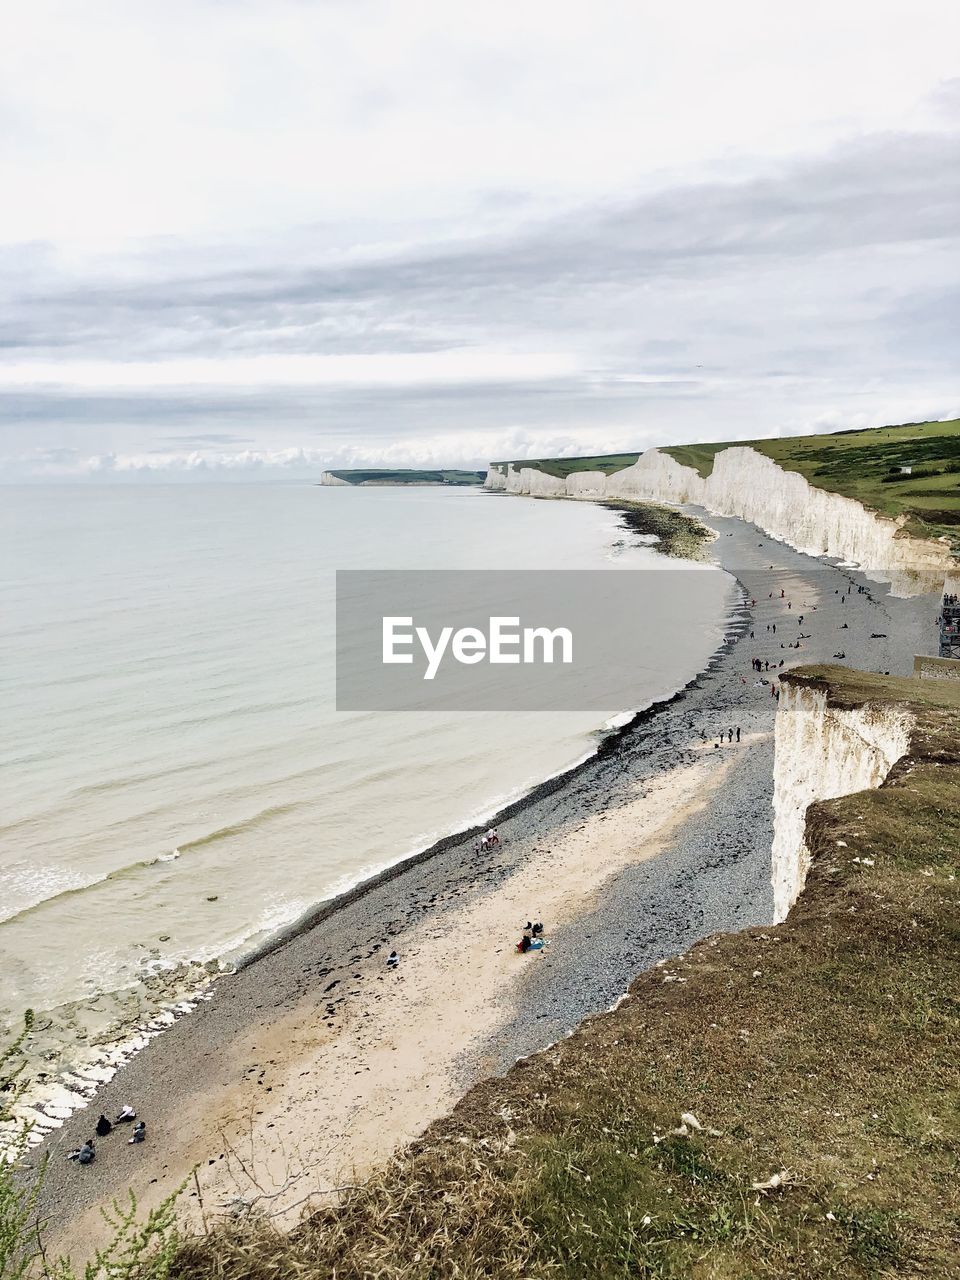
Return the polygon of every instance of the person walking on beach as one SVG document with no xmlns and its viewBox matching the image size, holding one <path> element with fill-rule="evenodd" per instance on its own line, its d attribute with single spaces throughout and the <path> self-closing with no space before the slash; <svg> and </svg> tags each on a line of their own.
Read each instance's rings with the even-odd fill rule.
<svg viewBox="0 0 960 1280">
<path fill-rule="evenodd" d="M 739 743 L 741 739 L 741 730 L 738 725 L 736 728 L 736 742 Z"/>
</svg>

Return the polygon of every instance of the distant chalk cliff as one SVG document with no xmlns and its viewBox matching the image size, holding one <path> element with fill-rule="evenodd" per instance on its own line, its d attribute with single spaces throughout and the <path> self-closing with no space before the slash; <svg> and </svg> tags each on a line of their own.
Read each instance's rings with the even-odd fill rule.
<svg viewBox="0 0 960 1280">
<path fill-rule="evenodd" d="M 541 497 L 651 501 L 702 506 L 712 513 L 744 519 L 806 554 L 836 558 L 855 563 L 876 578 L 891 582 L 894 591 L 903 594 L 932 589 L 931 578 L 949 571 L 954 562 L 946 545 L 903 533 L 902 521 L 870 511 L 856 500 L 812 486 L 804 476 L 784 468 L 750 447 L 734 446 L 717 452 L 711 473 L 705 477 L 656 448 L 645 452 L 631 465 L 609 474 L 599 471 L 577 471 L 560 478 L 535 468 L 507 462 L 489 467 L 485 487 L 489 490 Z"/>
</svg>

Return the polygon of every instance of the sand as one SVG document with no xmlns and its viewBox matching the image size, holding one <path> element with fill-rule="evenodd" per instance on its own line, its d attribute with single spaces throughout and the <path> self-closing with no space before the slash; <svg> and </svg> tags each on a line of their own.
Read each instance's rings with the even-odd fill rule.
<svg viewBox="0 0 960 1280">
<path fill-rule="evenodd" d="M 154 1041 L 45 1145 L 52 1158 L 42 1203 L 49 1249 L 83 1257 L 106 1236 L 98 1206 L 132 1188 L 148 1209 L 197 1170 L 200 1196 L 191 1182 L 181 1201 L 188 1222 L 252 1204 L 285 1223 L 336 1187 L 354 1181 L 448 1110 L 472 1083 L 559 1038 L 587 1014 L 609 1006 L 637 973 L 710 933 L 768 921 L 774 700 L 749 667 L 753 655 L 787 666 L 830 658 L 842 648 L 851 666 L 908 674 L 914 652 L 934 652 L 937 597 L 899 602 L 854 573 L 803 557 L 739 521 L 710 518 L 716 559 L 739 575 L 749 606 L 709 669 L 683 693 L 558 784 L 543 789 L 500 821 L 501 848 L 477 854 L 472 839 L 446 842 L 438 852 L 347 902 L 216 988 L 214 998 Z M 86 1136 L 101 1108 L 110 1114 L 128 1101 L 148 1122 L 148 1142 L 129 1147 L 122 1133 L 101 1140 L 95 1165 L 83 1170 L 61 1157 Z M 519 956 L 513 947 L 527 918 L 545 922 L 547 947 Z M 797 637 L 799 613 L 811 638 L 801 650 L 779 648 Z M 719 729 L 738 726 L 742 741 L 715 746 Z M 384 964 L 392 947 L 402 957 L 395 973 Z"/>
</svg>

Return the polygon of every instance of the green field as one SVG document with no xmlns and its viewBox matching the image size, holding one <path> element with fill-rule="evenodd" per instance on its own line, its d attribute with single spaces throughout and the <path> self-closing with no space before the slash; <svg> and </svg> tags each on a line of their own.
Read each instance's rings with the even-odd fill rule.
<svg viewBox="0 0 960 1280">
<path fill-rule="evenodd" d="M 908 531 L 922 537 L 948 537 L 955 545 L 960 543 L 960 419 L 944 422 L 927 422 L 818 435 L 659 447 L 661 451 L 705 477 L 711 473 L 717 452 L 738 445 L 753 448 L 787 470 L 800 472 L 814 486 L 855 499 L 872 510 L 894 517 L 905 516 Z M 632 465 L 640 454 L 618 454 L 556 459 L 517 460 L 511 465 L 530 467 L 561 479 L 577 471 L 601 471 L 609 475 Z M 898 475 L 897 468 L 909 465 L 915 470 L 913 475 Z M 504 473 L 507 462 L 494 464 Z"/>
<path fill-rule="evenodd" d="M 588 471 L 599 471 L 605 474 L 611 474 L 629 467 L 639 459 L 639 453 L 624 453 L 618 454 L 549 459 L 519 460 L 511 463 L 501 462 L 492 464 L 504 474 L 507 466 L 528 467 L 562 479 L 575 472 Z"/>
<path fill-rule="evenodd" d="M 454 486 L 481 485 L 485 479 L 485 472 L 453 469 L 429 470 L 403 469 L 347 469 L 345 470 L 330 470 L 329 474 L 352 485 L 404 485 L 440 484 Z"/>
</svg>

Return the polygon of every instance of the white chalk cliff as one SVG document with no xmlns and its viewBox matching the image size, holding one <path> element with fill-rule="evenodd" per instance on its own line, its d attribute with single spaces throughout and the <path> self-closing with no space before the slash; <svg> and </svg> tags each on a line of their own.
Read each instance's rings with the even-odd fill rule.
<svg viewBox="0 0 960 1280">
<path fill-rule="evenodd" d="M 902 533 L 901 522 L 868 510 L 858 501 L 814 487 L 800 473 L 788 471 L 750 447 L 736 446 L 718 452 L 708 478 L 655 449 L 642 454 L 636 463 L 608 476 L 600 472 L 576 472 L 562 480 L 530 467 L 507 465 L 504 473 L 496 466 L 489 467 L 486 489 L 540 497 L 639 500 L 698 505 L 717 515 L 738 517 L 757 525 L 767 533 L 807 554 L 835 558 L 861 566 L 871 577 L 890 582 L 896 594 L 933 589 L 935 576 L 941 577 L 953 563 L 947 546 L 937 541 L 919 539 Z"/>
<path fill-rule="evenodd" d="M 791 683 L 788 679 L 782 683 L 775 728 L 774 806 L 774 838 L 772 850 L 772 879 L 776 922 L 783 921 L 802 889 L 812 861 L 805 837 L 807 807 L 815 801 L 835 798 L 881 785 L 896 762 L 908 751 L 913 718 L 902 708 L 879 704 L 848 710 L 831 706 L 826 690 Z"/>
</svg>

